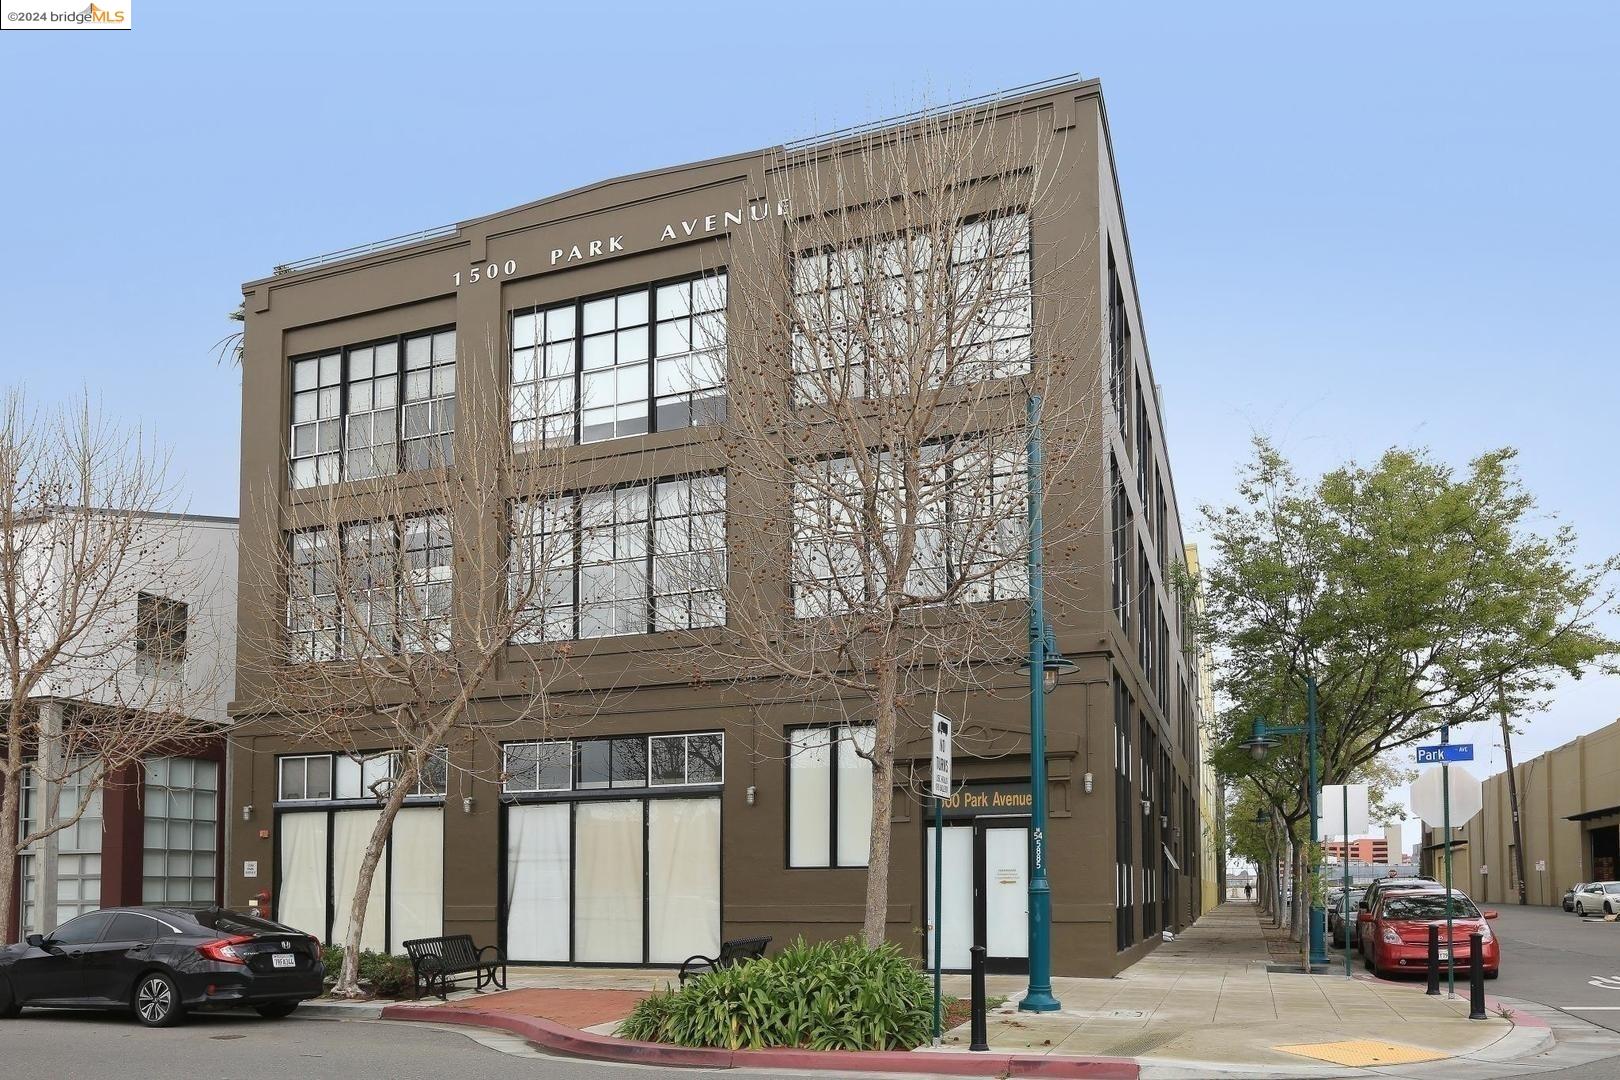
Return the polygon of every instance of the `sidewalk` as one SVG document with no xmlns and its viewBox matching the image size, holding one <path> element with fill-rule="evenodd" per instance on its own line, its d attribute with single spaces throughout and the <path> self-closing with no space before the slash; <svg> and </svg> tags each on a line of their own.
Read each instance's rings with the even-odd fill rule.
<svg viewBox="0 0 1620 1080">
<path fill-rule="evenodd" d="M 1486 1021 L 1469 1021 L 1467 1000 L 1426 996 L 1422 983 L 1389 983 L 1362 977 L 1267 973 L 1273 957 L 1254 904 L 1231 902 L 1215 908 L 1173 942 L 1166 943 L 1115 979 L 1053 979 L 1055 993 L 1064 1006 L 1058 1014 L 1018 1014 L 1012 1001 L 989 1017 L 989 1042 L 993 1049 L 1061 1055 L 1102 1055 L 1132 1058 L 1144 1065 L 1180 1066 L 1203 1073 L 1230 1072 L 1248 1075 L 1285 1071 L 1298 1076 L 1302 1067 L 1408 1064 L 1477 1053 L 1509 1037 L 1528 1055 L 1546 1043 L 1545 1029 L 1516 1024 L 1494 1012 Z M 967 1045 L 966 1027 L 948 1033 L 948 1046 Z"/>
<path fill-rule="evenodd" d="M 509 992 L 453 993 L 449 1002 L 357 1005 L 320 1003 L 311 1014 L 461 1024 L 507 1030 L 545 1048 L 585 1057 L 643 1063 L 971 1075 L 1259 1077 L 1344 1077 L 1369 1067 L 1435 1062 L 1466 1056 L 1481 1062 L 1519 1062 L 1545 1050 L 1553 1040 L 1545 1021 L 1522 1011 L 1508 1018 L 1493 1003 L 1489 1020 L 1469 1021 L 1467 1000 L 1425 996 L 1422 982 L 1394 984 L 1359 976 L 1268 973 L 1271 953 L 1254 904 L 1230 902 L 1206 914 L 1197 924 L 1114 979 L 1054 978 L 1054 990 L 1064 1009 L 1050 1014 L 1018 1013 L 1015 1001 L 1026 985 L 1022 977 L 991 976 L 987 992 L 1010 1000 L 987 1018 L 990 1053 L 967 1054 L 967 1025 L 948 1031 L 940 1049 L 852 1055 L 791 1050 L 751 1051 L 700 1050 L 635 1043 L 613 1037 L 617 1022 L 647 993 L 673 981 L 670 972 L 633 969 L 514 968 Z M 947 976 L 946 993 L 966 995 L 967 978 Z"/>
</svg>

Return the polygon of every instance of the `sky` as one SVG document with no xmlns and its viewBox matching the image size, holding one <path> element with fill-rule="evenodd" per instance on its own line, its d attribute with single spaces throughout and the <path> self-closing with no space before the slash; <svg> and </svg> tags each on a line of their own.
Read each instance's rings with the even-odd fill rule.
<svg viewBox="0 0 1620 1080">
<path fill-rule="evenodd" d="M 1092 2 L 719 4 L 417 2 L 236 4 L 132 1 L 130 32 L 0 32 L 0 215 L 0 385 L 22 384 L 37 403 L 62 400 L 84 388 L 170 445 L 191 511 L 236 513 L 240 380 L 213 355 L 244 282 L 295 259 L 481 215 L 615 175 L 727 154 L 1072 72 L 1103 80 L 1154 376 L 1162 386 L 1176 495 L 1197 539 L 1197 507 L 1230 499 L 1235 471 L 1255 434 L 1270 436 L 1308 475 L 1398 445 L 1421 445 L 1460 467 L 1484 449 L 1511 445 L 1546 518 L 1572 523 L 1589 560 L 1620 550 L 1615 407 L 1620 404 L 1620 145 L 1614 58 L 1620 50 L 1620 7 L 1611 3 L 1124 4 Z M 1546 712 L 1521 719 L 1514 754 L 1522 760 L 1620 717 L 1620 677 L 1562 685 Z M 1498 735 L 1461 732 L 1479 745 L 1478 776 L 1501 770 Z"/>
</svg>

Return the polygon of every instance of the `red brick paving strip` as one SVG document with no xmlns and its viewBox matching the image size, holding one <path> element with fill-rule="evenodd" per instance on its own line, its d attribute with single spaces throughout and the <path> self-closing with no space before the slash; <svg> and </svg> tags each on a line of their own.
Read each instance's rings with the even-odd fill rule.
<svg viewBox="0 0 1620 1080">
<path fill-rule="evenodd" d="M 533 988 L 488 994 L 437 1006 L 441 1008 L 468 1009 L 546 1019 L 571 1027 L 582 1029 L 624 1019 L 637 1003 L 649 996 L 651 992 L 630 990 Z"/>
</svg>

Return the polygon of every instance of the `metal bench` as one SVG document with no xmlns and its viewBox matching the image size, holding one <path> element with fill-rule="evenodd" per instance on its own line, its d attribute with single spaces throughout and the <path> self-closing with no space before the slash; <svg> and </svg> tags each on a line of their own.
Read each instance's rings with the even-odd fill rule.
<svg viewBox="0 0 1620 1080">
<path fill-rule="evenodd" d="M 712 958 L 699 954 L 688 958 L 680 967 L 679 980 L 682 985 L 689 979 L 717 970 L 734 966 L 763 957 L 765 950 L 773 938 L 767 936 L 724 941 L 718 955 Z"/>
<path fill-rule="evenodd" d="M 415 997 L 420 998 L 424 989 L 444 1000 L 451 985 L 475 977 L 478 991 L 490 984 L 503 990 L 507 988 L 507 966 L 504 952 L 497 946 L 476 947 L 469 934 L 406 940 L 403 945 L 412 965 Z M 487 960 L 486 954 L 494 954 Z"/>
</svg>

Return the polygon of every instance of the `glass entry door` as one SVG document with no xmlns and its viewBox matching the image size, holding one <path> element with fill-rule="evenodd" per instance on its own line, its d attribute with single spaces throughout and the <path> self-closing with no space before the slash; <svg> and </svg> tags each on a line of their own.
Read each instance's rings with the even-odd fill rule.
<svg viewBox="0 0 1620 1080">
<path fill-rule="evenodd" d="M 977 942 L 986 945 L 986 969 L 993 972 L 1020 973 L 1028 970 L 1028 818 L 981 817 L 947 824 L 943 830 L 942 902 L 941 921 L 942 968 L 962 972 L 971 968 L 970 946 Z M 935 830 L 930 826 L 926 831 L 925 898 L 925 924 L 932 924 L 934 912 L 934 866 Z M 926 937 L 925 965 L 933 965 L 933 933 Z"/>
</svg>

